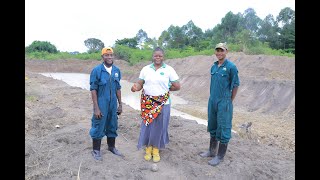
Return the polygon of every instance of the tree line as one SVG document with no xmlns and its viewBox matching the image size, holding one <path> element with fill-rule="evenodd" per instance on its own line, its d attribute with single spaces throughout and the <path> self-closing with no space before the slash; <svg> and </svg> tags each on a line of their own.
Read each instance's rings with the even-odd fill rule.
<svg viewBox="0 0 320 180">
<path fill-rule="evenodd" d="M 267 47 L 276 50 L 281 50 L 287 53 L 295 53 L 295 11 L 288 7 L 285 7 L 275 18 L 272 14 L 267 15 L 264 19 L 260 19 L 253 8 L 248 8 L 242 13 L 233 14 L 230 10 L 221 20 L 221 22 L 212 28 L 204 31 L 195 25 L 192 20 L 180 27 L 172 25 L 162 32 L 158 38 L 150 38 L 147 33 L 142 28 L 138 31 L 135 37 L 121 39 L 115 41 L 114 48 L 124 46 L 132 49 L 149 50 L 157 46 L 167 49 L 183 51 L 192 48 L 193 50 L 198 52 L 211 49 L 219 42 L 226 42 L 232 45 L 232 51 L 244 52 L 250 54 L 260 54 L 258 47 Z M 34 41 L 30 46 L 26 47 L 26 52 L 28 53 L 38 51 L 46 51 L 50 53 L 55 53 L 59 51 L 49 42 Z M 89 38 L 83 42 L 88 49 L 87 54 L 99 52 L 104 47 L 104 43 L 100 40 L 95 38 Z"/>
<path fill-rule="evenodd" d="M 281 49 L 293 53 L 295 49 L 295 11 L 288 7 L 286 7 L 280 11 L 279 15 L 275 19 L 272 14 L 267 15 L 264 19 L 260 19 L 256 14 L 255 9 L 249 8 L 243 13 L 234 14 L 230 11 L 222 18 L 221 23 L 210 29 L 204 31 L 195 25 L 192 20 L 182 27 L 171 25 L 168 29 L 163 31 L 158 39 L 154 38 L 150 38 L 144 30 L 140 29 L 135 37 L 122 39 L 115 42 L 116 45 L 124 45 L 133 48 L 151 48 L 158 46 L 169 49 L 184 49 L 188 47 L 192 47 L 199 51 L 212 48 L 216 44 L 220 42 L 226 42 L 239 45 L 237 51 L 245 52 L 249 48 L 259 45 L 259 43 L 266 44 L 273 49 Z"/>
</svg>

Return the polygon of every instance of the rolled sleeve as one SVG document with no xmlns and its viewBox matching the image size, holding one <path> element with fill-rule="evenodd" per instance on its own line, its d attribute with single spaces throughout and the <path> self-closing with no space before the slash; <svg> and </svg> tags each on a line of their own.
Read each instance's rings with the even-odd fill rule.
<svg viewBox="0 0 320 180">
<path fill-rule="evenodd" d="M 231 75 L 230 73 L 231 77 L 231 90 L 234 89 L 234 88 L 239 86 L 240 84 L 238 73 L 238 70 L 236 66 L 233 66 L 231 69 Z"/>
<path fill-rule="evenodd" d="M 90 87 L 90 91 L 95 90 L 99 89 L 98 88 L 98 80 L 97 73 L 97 69 L 93 69 L 90 74 L 90 83 L 89 81 Z"/>
</svg>

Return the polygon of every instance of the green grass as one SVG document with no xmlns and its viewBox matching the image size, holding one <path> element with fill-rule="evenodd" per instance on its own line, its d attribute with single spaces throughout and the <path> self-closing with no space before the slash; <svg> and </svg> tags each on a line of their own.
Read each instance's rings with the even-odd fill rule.
<svg viewBox="0 0 320 180">
<path fill-rule="evenodd" d="M 29 101 L 33 102 L 37 100 L 37 97 L 36 96 L 28 95 L 26 97 L 25 95 L 25 100 L 28 101 Z"/>
<path fill-rule="evenodd" d="M 143 50 L 130 48 L 126 46 L 116 45 L 114 48 L 115 56 L 120 59 L 127 61 L 131 66 L 140 62 L 151 61 L 152 57 L 152 49 L 145 49 Z M 59 52 L 54 54 L 46 52 L 35 52 L 31 53 L 26 53 L 25 56 L 26 59 L 49 60 L 73 59 L 82 60 L 101 60 L 101 56 L 100 53 L 90 53 L 92 54 L 87 53 L 71 54 L 67 52 Z M 234 44 L 230 43 L 228 46 L 231 52 L 243 52 L 249 55 L 255 55 L 262 54 L 269 55 L 282 56 L 295 57 L 295 54 L 287 52 L 284 50 L 279 50 L 271 49 L 267 44 L 259 43 L 252 45 L 248 47 L 244 47 L 244 45 L 240 44 Z M 183 58 L 191 56 L 201 55 L 205 55 L 209 56 L 214 54 L 214 49 L 206 49 L 199 51 L 196 50 L 192 47 L 188 47 L 183 49 L 165 49 L 165 59 L 170 59 Z"/>
<path fill-rule="evenodd" d="M 26 59 L 31 59 L 31 60 L 35 59 L 40 60 L 53 60 L 70 59 L 87 60 L 100 60 L 101 58 L 101 57 L 100 53 L 94 53 L 90 54 L 86 53 L 80 53 L 75 55 L 67 52 L 61 52 L 53 54 L 54 53 L 42 52 L 31 52 L 33 53 L 29 53 L 25 54 Z"/>
</svg>

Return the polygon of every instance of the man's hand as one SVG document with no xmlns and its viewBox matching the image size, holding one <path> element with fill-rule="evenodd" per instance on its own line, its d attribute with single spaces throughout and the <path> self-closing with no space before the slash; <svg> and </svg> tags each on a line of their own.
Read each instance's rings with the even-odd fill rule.
<svg viewBox="0 0 320 180">
<path fill-rule="evenodd" d="M 95 118 L 97 119 L 101 119 L 101 118 L 103 115 L 100 110 L 99 108 L 96 108 L 94 111 Z"/>
<path fill-rule="evenodd" d="M 117 115 L 120 115 L 122 112 L 122 105 L 121 103 L 118 107 L 117 111 Z"/>
</svg>

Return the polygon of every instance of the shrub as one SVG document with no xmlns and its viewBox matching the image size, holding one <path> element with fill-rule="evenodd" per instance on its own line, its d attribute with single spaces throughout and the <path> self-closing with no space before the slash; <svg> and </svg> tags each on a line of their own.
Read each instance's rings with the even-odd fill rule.
<svg viewBox="0 0 320 180">
<path fill-rule="evenodd" d="M 40 52 L 57 53 L 58 51 L 55 46 L 50 43 L 51 42 L 43 41 L 33 41 L 31 45 L 27 46 L 25 50 L 27 52 L 25 53 Z"/>
</svg>

